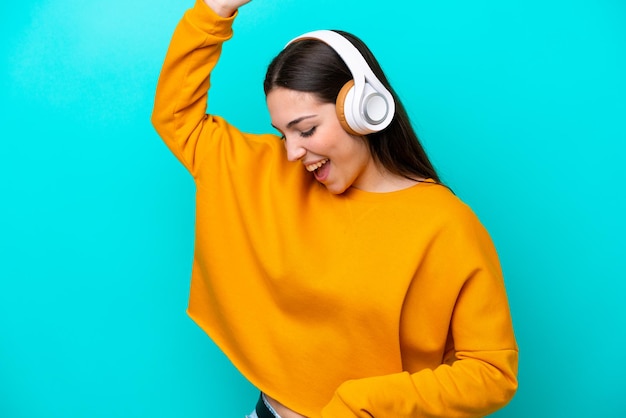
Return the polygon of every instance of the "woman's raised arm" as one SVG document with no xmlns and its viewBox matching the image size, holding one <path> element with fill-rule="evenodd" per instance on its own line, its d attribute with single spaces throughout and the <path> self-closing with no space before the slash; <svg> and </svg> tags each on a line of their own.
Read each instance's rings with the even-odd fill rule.
<svg viewBox="0 0 626 418">
<path fill-rule="evenodd" d="M 219 133 L 223 128 L 223 121 L 211 117 L 206 114 L 208 92 L 210 84 L 210 75 L 217 62 L 221 52 L 222 44 L 232 36 L 232 25 L 237 7 L 250 0 L 196 0 L 194 7 L 188 10 L 178 24 L 172 37 L 161 72 L 157 88 L 152 116 L 152 122 L 156 130 L 170 149 L 195 177 L 201 154 L 201 138 L 208 138 Z"/>
</svg>

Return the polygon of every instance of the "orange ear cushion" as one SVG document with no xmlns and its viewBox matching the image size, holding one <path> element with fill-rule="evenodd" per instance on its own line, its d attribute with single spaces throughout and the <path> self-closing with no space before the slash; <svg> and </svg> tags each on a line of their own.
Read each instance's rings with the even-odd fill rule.
<svg viewBox="0 0 626 418">
<path fill-rule="evenodd" d="M 352 129 L 348 124 L 345 117 L 345 109 L 344 109 L 346 97 L 349 91 L 354 85 L 354 80 L 349 80 L 341 89 L 337 96 L 336 105 L 336 113 L 339 120 L 344 130 L 353 135 L 362 136 L 362 135 Z"/>
</svg>

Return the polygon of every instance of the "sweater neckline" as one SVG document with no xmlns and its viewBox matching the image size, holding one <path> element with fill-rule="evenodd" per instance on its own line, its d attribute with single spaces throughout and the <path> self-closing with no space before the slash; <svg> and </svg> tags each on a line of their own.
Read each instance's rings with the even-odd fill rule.
<svg viewBox="0 0 626 418">
<path fill-rule="evenodd" d="M 429 178 L 419 182 L 406 188 L 388 192 L 374 192 L 366 191 L 352 187 L 351 187 L 344 192 L 344 196 L 348 199 L 365 201 L 378 202 L 388 200 L 394 200 L 397 198 L 401 198 L 407 195 L 415 193 L 417 190 L 424 189 L 437 184 L 433 179 Z"/>
</svg>

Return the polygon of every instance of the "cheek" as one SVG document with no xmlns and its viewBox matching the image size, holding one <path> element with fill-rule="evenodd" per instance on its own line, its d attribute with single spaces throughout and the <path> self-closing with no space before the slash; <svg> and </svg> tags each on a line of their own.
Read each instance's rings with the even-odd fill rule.
<svg viewBox="0 0 626 418">
<path fill-rule="evenodd" d="M 344 162 L 354 160 L 353 162 L 358 164 L 364 154 L 369 155 L 369 148 L 365 140 L 361 137 L 352 135 L 345 131 L 334 114 L 329 117 L 329 121 L 324 127 L 320 127 L 315 140 L 310 142 L 310 147 L 311 151 L 326 154 L 329 158 L 340 159 Z"/>
<path fill-rule="evenodd" d="M 348 152 L 353 154 L 355 160 L 365 159 L 369 158 L 370 154 L 369 148 L 367 142 L 361 137 L 354 136 L 347 133 L 346 134 L 343 141 Z"/>
</svg>

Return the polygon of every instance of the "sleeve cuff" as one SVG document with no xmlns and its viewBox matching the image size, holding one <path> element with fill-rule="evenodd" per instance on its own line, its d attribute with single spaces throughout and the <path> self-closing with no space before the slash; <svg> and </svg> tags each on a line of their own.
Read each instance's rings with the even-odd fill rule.
<svg viewBox="0 0 626 418">
<path fill-rule="evenodd" d="M 226 38 L 230 38 L 232 35 L 232 26 L 238 12 L 227 18 L 221 17 L 201 0 L 196 0 L 194 7 L 187 11 L 186 16 L 193 25 L 206 32 L 216 35 L 220 35 Z"/>
</svg>

